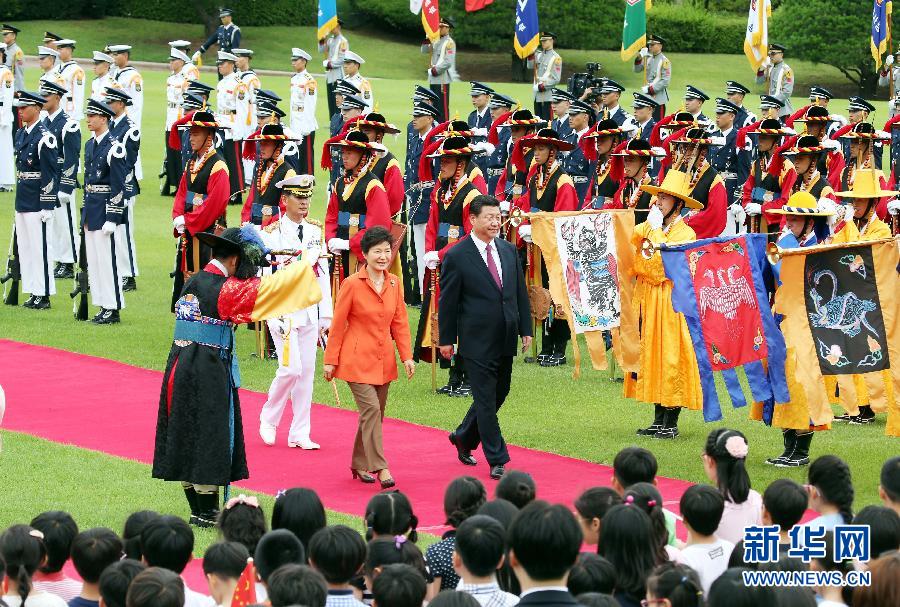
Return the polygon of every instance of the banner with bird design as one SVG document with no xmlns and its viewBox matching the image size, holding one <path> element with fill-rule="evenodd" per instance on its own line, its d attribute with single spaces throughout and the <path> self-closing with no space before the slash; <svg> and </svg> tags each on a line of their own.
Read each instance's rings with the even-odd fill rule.
<svg viewBox="0 0 900 607">
<path fill-rule="evenodd" d="M 673 282 L 672 300 L 675 311 L 684 314 L 696 352 L 703 395 L 704 420 L 711 421 L 721 420 L 722 414 L 715 384 L 715 373 L 721 374 L 734 407 L 742 407 L 747 403 L 737 369 L 743 370 L 750 392 L 755 400 L 773 399 L 778 403 L 789 402 L 785 369 L 786 351 L 783 337 L 777 326 L 769 304 L 769 291 L 773 283 L 771 267 L 766 258 L 766 234 L 746 234 L 741 236 L 718 237 L 675 246 L 661 245 L 660 250 L 667 277 Z"/>
<path fill-rule="evenodd" d="M 887 434 L 900 436 L 900 311 L 898 263 L 900 259 L 900 241 L 894 239 L 846 244 L 814 246 L 783 251 L 780 272 L 782 283 L 776 294 L 776 311 L 785 316 L 781 326 L 786 340 L 797 352 L 797 382 L 806 387 L 811 412 L 828 406 L 829 398 L 822 378 L 835 377 L 841 394 L 852 402 L 869 403 L 875 412 L 888 412 Z"/>
</svg>

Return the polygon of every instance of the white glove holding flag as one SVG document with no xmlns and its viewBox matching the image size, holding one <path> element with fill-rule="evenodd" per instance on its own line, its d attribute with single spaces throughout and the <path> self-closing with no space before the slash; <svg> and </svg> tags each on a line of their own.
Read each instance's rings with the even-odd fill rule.
<svg viewBox="0 0 900 607">
<path fill-rule="evenodd" d="M 534 92 L 538 92 L 539 90 L 539 85 L 540 84 L 537 83 L 533 84 L 533 90 Z"/>
<path fill-rule="evenodd" d="M 746 217 L 746 213 L 743 207 L 740 203 L 732 203 L 729 208 L 734 220 L 737 224 L 743 224 Z"/>
<path fill-rule="evenodd" d="M 744 206 L 744 210 L 747 216 L 755 216 L 760 215 L 762 211 L 760 203 L 749 202 Z"/>
<path fill-rule="evenodd" d="M 887 209 L 890 214 L 895 215 L 900 214 L 900 199 L 895 198 L 889 201 L 887 205 Z"/>
<path fill-rule="evenodd" d="M 325 70 L 329 69 L 329 61 L 327 60 L 323 60 L 322 65 L 323 63 L 323 68 L 327 69 Z"/>
<path fill-rule="evenodd" d="M 333 253 L 337 253 L 349 250 L 349 241 L 345 239 L 335 238 L 330 238 L 327 244 L 329 250 Z"/>
<path fill-rule="evenodd" d="M 102 226 L 101 230 L 104 235 L 110 236 L 114 234 L 116 229 L 116 225 L 112 222 L 106 221 Z"/>
<path fill-rule="evenodd" d="M 185 220 L 183 215 L 173 218 L 173 227 L 179 235 L 183 234 L 185 230 Z"/>
<path fill-rule="evenodd" d="M 532 226 L 528 224 L 518 226 L 518 234 L 521 239 L 528 243 L 532 242 L 531 232 L 532 234 Z"/>
<path fill-rule="evenodd" d="M 429 251 L 424 254 L 423 260 L 427 268 L 433 270 L 436 268 L 440 260 L 438 251 Z"/>
<path fill-rule="evenodd" d="M 884 65 L 886 68 L 890 66 L 894 63 L 894 57 L 892 54 L 888 54 L 886 58 L 885 57 Z"/>
<path fill-rule="evenodd" d="M 67 193 L 59 191 L 57 196 L 60 203 L 63 204 L 70 204 L 74 201 L 74 197 L 72 193 Z"/>
<path fill-rule="evenodd" d="M 764 70 L 770 67 L 771 67 L 772 63 L 771 59 L 767 56 L 762 62 L 760 65 L 759 70 Z"/>
<path fill-rule="evenodd" d="M 42 209 L 39 214 L 40 215 L 40 219 L 43 223 L 47 223 L 53 216 L 52 210 Z"/>
<path fill-rule="evenodd" d="M 199 50 L 198 50 L 193 53 L 191 59 L 193 63 L 197 63 L 199 59 L 200 59 L 202 54 Z"/>
<path fill-rule="evenodd" d="M 664 217 L 662 212 L 657 205 L 653 205 L 648 212 L 647 221 L 651 228 L 655 230 L 662 228 L 663 222 Z"/>
<path fill-rule="evenodd" d="M 641 87 L 641 93 L 645 95 L 649 94 L 649 85 L 645 85 Z"/>
<path fill-rule="evenodd" d="M 499 206 L 501 213 L 508 213 L 510 210 L 511 205 L 510 201 L 506 200 L 501 200 L 499 204 Z"/>
<path fill-rule="evenodd" d="M 645 59 L 650 57 L 651 55 L 648 48 L 646 47 L 642 47 L 639 53 L 641 57 Z"/>
</svg>

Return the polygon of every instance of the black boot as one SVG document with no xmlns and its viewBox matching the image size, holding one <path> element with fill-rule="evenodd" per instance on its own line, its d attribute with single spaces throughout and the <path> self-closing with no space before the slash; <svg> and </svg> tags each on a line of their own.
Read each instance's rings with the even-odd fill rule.
<svg viewBox="0 0 900 607">
<path fill-rule="evenodd" d="M 191 524 L 203 528 L 210 528 L 215 526 L 219 513 L 218 504 L 219 499 L 218 494 L 218 490 L 214 493 L 197 493 L 198 514 L 192 518 Z"/>
<path fill-rule="evenodd" d="M 636 434 L 640 436 L 653 436 L 662 428 L 664 416 L 666 408 L 657 402 L 654 406 L 654 419 L 652 424 L 645 428 L 638 429 Z"/>
<path fill-rule="evenodd" d="M 796 441 L 797 431 L 792 429 L 782 431 L 783 435 L 784 451 L 780 456 L 773 458 L 767 458 L 764 463 L 776 466 L 786 460 L 793 451 Z"/>
<path fill-rule="evenodd" d="M 189 520 L 189 524 L 196 524 L 196 518 L 199 512 L 198 501 L 198 495 L 192 485 L 188 487 L 184 487 L 184 492 L 189 505 L 191 514 Z"/>
<path fill-rule="evenodd" d="M 127 277 L 123 278 L 122 283 L 122 292 L 136 291 L 136 281 L 134 277 Z"/>
<path fill-rule="evenodd" d="M 70 263 L 60 263 L 55 273 L 54 272 L 54 277 L 60 279 L 74 279 L 74 264 Z"/>
<path fill-rule="evenodd" d="M 789 455 L 780 462 L 775 464 L 778 467 L 800 467 L 809 465 L 809 451 L 814 432 L 809 431 L 804 433 L 796 432 L 793 447 Z"/>
<path fill-rule="evenodd" d="M 31 308 L 37 310 L 41 310 L 50 309 L 51 305 L 49 296 L 39 296 L 35 298 Z"/>
<path fill-rule="evenodd" d="M 653 435 L 653 438 L 660 439 L 673 439 L 677 437 L 679 433 L 677 425 L 681 410 L 681 407 L 672 407 L 670 408 L 665 408 L 662 428 L 657 433 Z"/>
</svg>

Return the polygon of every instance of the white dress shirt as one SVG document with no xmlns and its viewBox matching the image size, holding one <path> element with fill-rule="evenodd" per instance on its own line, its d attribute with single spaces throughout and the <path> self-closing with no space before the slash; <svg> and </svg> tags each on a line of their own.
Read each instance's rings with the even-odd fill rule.
<svg viewBox="0 0 900 607">
<path fill-rule="evenodd" d="M 486 249 L 488 245 L 491 245 L 491 251 L 500 279 L 501 287 L 503 283 L 503 275 L 502 266 L 495 240 L 497 239 L 493 239 L 489 242 L 485 242 L 478 237 L 472 232 L 472 239 L 477 248 L 482 259 L 487 267 L 487 260 Z"/>
</svg>

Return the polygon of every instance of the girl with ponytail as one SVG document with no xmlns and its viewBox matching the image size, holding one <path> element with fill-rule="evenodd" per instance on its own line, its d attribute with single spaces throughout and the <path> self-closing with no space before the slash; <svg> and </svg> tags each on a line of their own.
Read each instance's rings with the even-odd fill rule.
<svg viewBox="0 0 900 607">
<path fill-rule="evenodd" d="M 371 498 L 367 506 L 364 519 L 366 526 L 366 541 L 381 537 L 393 537 L 399 535 L 405 536 L 414 544 L 418 538 L 417 530 L 418 520 L 412 509 L 411 503 L 407 496 L 399 491 L 394 491 L 377 494 Z"/>
<path fill-rule="evenodd" d="M 666 605 L 670 607 L 702 607 L 704 603 L 702 586 L 697 573 L 688 566 L 669 562 L 661 564 L 654 569 L 647 581 L 646 602 L 650 605 Z"/>
<path fill-rule="evenodd" d="M 750 479 L 745 464 L 749 447 L 745 436 L 737 430 L 718 428 L 709 433 L 702 458 L 707 477 L 715 484 L 725 500 L 725 507 L 720 524 L 714 535 L 735 544 L 743 539 L 745 527 L 762 524 L 762 499 L 759 493 L 751 489 Z"/>
<path fill-rule="evenodd" d="M 425 558 L 434 580 L 429 590 L 429 598 L 437 595 L 441 590 L 455 590 L 460 579 L 453 566 L 453 555 L 455 547 L 455 530 L 463 521 L 476 514 L 481 506 L 486 502 L 487 492 L 481 481 L 471 476 L 460 476 L 449 483 L 444 495 L 444 510 L 446 517 L 446 524 L 453 529 L 444 534 L 441 541 L 428 547 L 425 554 Z"/>
<path fill-rule="evenodd" d="M 6 564 L 5 573 L 8 589 L 2 599 L 8 607 L 67 607 L 66 601 L 54 595 L 33 589 L 32 577 L 46 557 L 47 553 L 43 541 L 43 533 L 26 525 L 15 525 L 10 527 L 0 535 L 0 557 Z"/>
<path fill-rule="evenodd" d="M 820 516 L 806 524 L 811 527 L 821 527 L 832 531 L 836 525 L 851 524 L 853 517 L 853 509 L 854 491 L 849 466 L 840 458 L 834 455 L 826 455 L 818 458 L 809 466 L 808 477 L 809 508 L 818 512 Z"/>
</svg>

